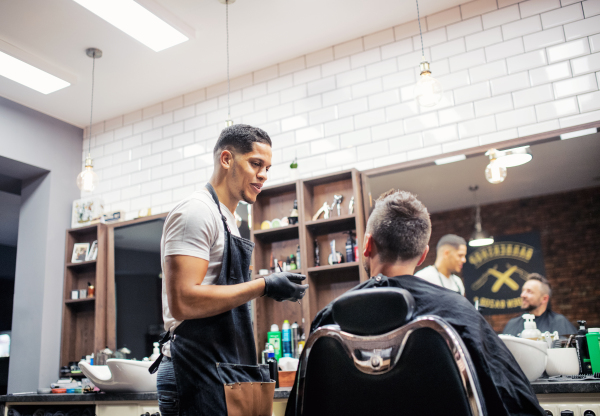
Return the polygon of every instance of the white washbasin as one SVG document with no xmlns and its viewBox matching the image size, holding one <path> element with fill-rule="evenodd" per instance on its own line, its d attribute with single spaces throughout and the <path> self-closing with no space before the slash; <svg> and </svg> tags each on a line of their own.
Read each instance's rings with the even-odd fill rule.
<svg viewBox="0 0 600 416">
<path fill-rule="evenodd" d="M 529 381 L 534 381 L 542 375 L 546 367 L 547 361 L 547 353 L 548 347 L 546 341 L 535 341 L 507 335 L 499 335 L 516 360 Z"/>
<path fill-rule="evenodd" d="M 93 366 L 84 361 L 79 362 L 79 366 L 83 373 L 100 389 L 106 392 L 153 392 L 157 391 L 156 383 L 157 373 L 151 375 L 148 370 L 152 363 L 151 361 L 138 361 L 119 359 L 108 359 L 106 365 Z"/>
</svg>

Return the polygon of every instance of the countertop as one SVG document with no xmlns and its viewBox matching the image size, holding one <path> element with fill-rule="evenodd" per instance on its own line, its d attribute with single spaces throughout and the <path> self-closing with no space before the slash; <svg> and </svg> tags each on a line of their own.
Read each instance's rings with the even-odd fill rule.
<svg viewBox="0 0 600 416">
<path fill-rule="evenodd" d="M 118 401 L 156 401 L 157 397 L 156 393 L 92 393 L 88 394 L 32 394 L 0 395 L 0 403 L 13 402 L 85 402 L 92 403 Z M 536 394 L 571 394 L 594 393 L 600 393 L 600 380 L 572 380 L 550 381 L 547 379 L 539 379 L 531 383 L 533 389 Z M 288 399 L 291 388 L 279 388 L 275 390 L 274 399 Z"/>
<path fill-rule="evenodd" d="M 157 401 L 157 393 L 113 393 L 95 392 L 97 393 L 77 394 L 38 394 L 34 393 L 10 395 L 0 395 L 0 403 L 13 402 L 83 402 L 92 403 L 118 401 Z M 275 390 L 274 399 L 288 399 L 291 388 L 279 388 Z"/>
</svg>

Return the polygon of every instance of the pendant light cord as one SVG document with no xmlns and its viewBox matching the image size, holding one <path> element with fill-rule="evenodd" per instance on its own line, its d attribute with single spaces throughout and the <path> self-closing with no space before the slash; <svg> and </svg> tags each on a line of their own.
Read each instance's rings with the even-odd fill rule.
<svg viewBox="0 0 600 416">
<path fill-rule="evenodd" d="M 230 117 L 230 86 L 229 63 L 229 42 L 228 19 L 228 10 L 229 0 L 226 0 L 226 44 L 227 66 L 227 98 L 228 116 L 228 120 Z"/>
<path fill-rule="evenodd" d="M 416 0 L 417 11 L 418 17 L 418 21 L 420 36 L 421 43 L 422 49 L 422 55 L 424 58 L 424 50 L 422 34 L 421 28 L 420 19 L 419 9 L 418 0 Z"/>
<path fill-rule="evenodd" d="M 96 52 L 93 52 L 93 60 L 92 77 L 92 81 L 91 100 L 90 121 L 89 133 L 88 148 L 88 157 L 91 153 L 91 138 L 92 130 L 93 110 L 93 106 L 94 88 L 95 66 Z"/>
</svg>

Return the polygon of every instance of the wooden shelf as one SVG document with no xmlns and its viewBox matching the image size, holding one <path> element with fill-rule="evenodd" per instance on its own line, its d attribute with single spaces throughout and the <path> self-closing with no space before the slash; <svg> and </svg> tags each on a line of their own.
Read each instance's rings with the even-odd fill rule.
<svg viewBox="0 0 600 416">
<path fill-rule="evenodd" d="M 67 268 L 75 270 L 80 269 L 78 270 L 86 269 L 90 269 L 94 266 L 96 265 L 97 261 L 95 260 L 91 260 L 89 261 L 80 262 L 74 263 L 67 263 L 66 266 Z"/>
<path fill-rule="evenodd" d="M 327 219 L 323 219 L 312 221 L 307 221 L 305 224 L 307 229 L 311 231 L 315 235 L 327 234 L 353 230 L 356 228 L 356 218 L 355 214 L 349 214 L 337 217 L 337 216 Z"/>
<path fill-rule="evenodd" d="M 310 274 L 316 274 L 335 270 L 339 270 L 355 268 L 360 266 L 360 262 L 351 262 L 349 263 L 342 263 L 338 264 L 315 267 L 308 268 L 307 272 Z"/>
<path fill-rule="evenodd" d="M 65 300 L 65 304 L 75 304 L 80 303 L 91 302 L 95 301 L 95 297 L 87 297 L 89 298 L 79 299 L 69 299 Z"/>
<path fill-rule="evenodd" d="M 285 226 L 263 230 L 252 231 L 252 236 L 258 239 L 262 242 L 266 243 L 270 243 L 280 241 L 295 239 L 299 239 L 299 228 L 298 224 Z"/>
</svg>

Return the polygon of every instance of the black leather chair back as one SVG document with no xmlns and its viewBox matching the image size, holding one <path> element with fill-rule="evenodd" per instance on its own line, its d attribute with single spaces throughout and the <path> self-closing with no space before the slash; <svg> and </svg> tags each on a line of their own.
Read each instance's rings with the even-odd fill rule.
<svg viewBox="0 0 600 416">
<path fill-rule="evenodd" d="M 456 332 L 444 321 L 436 317 L 421 317 L 402 327 L 412 316 L 415 302 L 409 292 L 396 288 L 377 288 L 347 293 L 338 299 L 333 307 L 335 320 L 340 326 L 327 326 L 318 330 L 309 337 L 304 359 L 300 364 L 298 383 L 298 395 L 295 405 L 297 415 L 317 416 L 324 415 L 364 416 L 369 415 L 474 415 L 473 408 L 481 408 L 477 397 L 477 406 L 469 401 L 467 390 L 475 391 L 474 383 L 465 388 L 464 374 L 471 370 L 462 368 L 463 378 L 457 364 L 457 357 L 461 356 L 460 367 L 470 367 L 470 359 Z M 386 362 L 390 364 L 386 370 L 377 373 L 379 362 Z M 458 339 L 458 346 L 449 344 L 454 336 Z"/>
<path fill-rule="evenodd" d="M 385 288 L 373 288 L 348 292 L 336 299 L 332 307 L 333 318 L 343 331 L 358 335 L 377 335 L 389 332 L 412 320 L 415 307 L 414 298 L 406 289 L 387 287 Z"/>
</svg>

